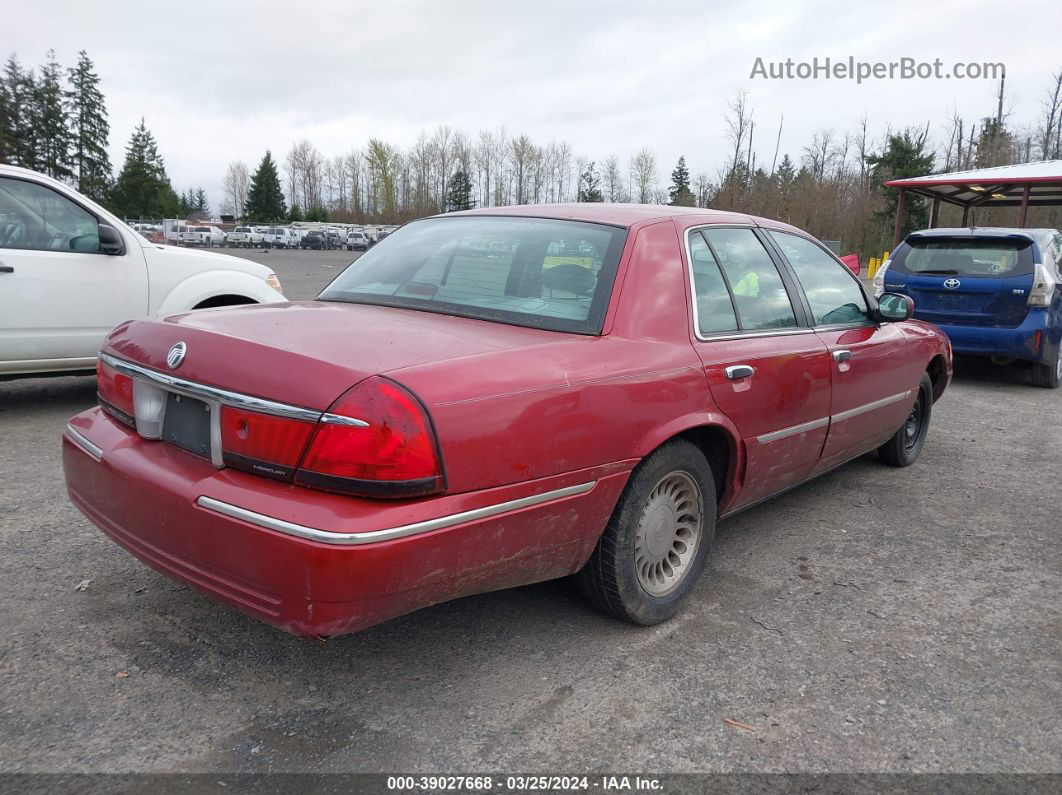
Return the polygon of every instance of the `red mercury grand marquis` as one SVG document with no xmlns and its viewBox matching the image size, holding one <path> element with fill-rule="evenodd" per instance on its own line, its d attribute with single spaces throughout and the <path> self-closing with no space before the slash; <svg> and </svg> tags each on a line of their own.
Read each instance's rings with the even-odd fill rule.
<svg viewBox="0 0 1062 795">
<path fill-rule="evenodd" d="M 933 404 L 951 380 L 950 344 L 939 329 L 911 319 L 911 298 L 889 293 L 875 300 L 843 264 L 817 241 L 789 225 L 739 214 L 657 206 L 576 204 L 499 208 L 433 217 L 408 224 L 344 270 L 315 301 L 220 309 L 124 323 L 111 333 L 98 357 L 99 406 L 71 418 L 62 442 L 70 499 L 103 531 L 147 564 L 271 624 L 297 634 L 327 636 L 351 632 L 446 599 L 576 574 L 590 601 L 609 614 L 644 625 L 674 616 L 703 571 L 717 521 L 872 450 L 895 467 L 912 463 L 923 446 Z"/>
</svg>

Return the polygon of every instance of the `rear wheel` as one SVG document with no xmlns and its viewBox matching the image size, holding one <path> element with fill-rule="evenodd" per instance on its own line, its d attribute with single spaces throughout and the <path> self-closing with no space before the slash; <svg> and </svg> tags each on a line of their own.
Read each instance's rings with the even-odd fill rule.
<svg viewBox="0 0 1062 795">
<path fill-rule="evenodd" d="M 1055 389 L 1062 385 L 1062 342 L 1056 348 L 1054 362 L 1048 363 L 1037 363 L 1033 365 L 1032 374 L 1032 380 L 1035 385 L 1046 388 Z"/>
<path fill-rule="evenodd" d="M 891 439 L 878 449 L 881 459 L 887 464 L 898 467 L 906 467 L 913 463 L 918 457 L 923 447 L 928 430 L 932 411 L 933 392 L 932 382 L 928 373 L 923 373 L 916 399 L 906 421 Z"/>
<path fill-rule="evenodd" d="M 716 517 L 715 487 L 710 466 L 701 450 L 688 441 L 677 439 L 663 445 L 635 469 L 593 554 L 578 576 L 581 590 L 597 608 L 612 616 L 638 624 L 652 625 L 673 617 L 694 588 L 704 568 L 713 539 Z"/>
</svg>

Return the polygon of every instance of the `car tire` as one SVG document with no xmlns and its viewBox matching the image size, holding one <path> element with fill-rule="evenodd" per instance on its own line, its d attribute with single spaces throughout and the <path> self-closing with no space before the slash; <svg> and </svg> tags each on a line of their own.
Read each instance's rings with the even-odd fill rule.
<svg viewBox="0 0 1062 795">
<path fill-rule="evenodd" d="M 713 540 L 717 513 L 715 483 L 709 463 L 700 449 L 686 440 L 676 439 L 661 446 L 635 468 L 591 557 L 577 576 L 580 589 L 593 605 L 608 615 L 640 625 L 653 625 L 672 618 L 695 587 L 705 565 Z"/>
<path fill-rule="evenodd" d="M 921 453 L 929 427 L 932 412 L 933 398 L 933 385 L 928 373 L 923 373 L 919 386 L 917 396 L 911 411 L 904 423 L 890 439 L 877 450 L 882 461 L 894 467 L 905 467 L 911 465 Z"/>
<path fill-rule="evenodd" d="M 1032 381 L 1034 385 L 1045 388 L 1056 389 L 1062 384 L 1062 342 L 1056 348 L 1054 362 L 1049 364 L 1045 363 L 1034 363 L 1032 370 Z"/>
</svg>

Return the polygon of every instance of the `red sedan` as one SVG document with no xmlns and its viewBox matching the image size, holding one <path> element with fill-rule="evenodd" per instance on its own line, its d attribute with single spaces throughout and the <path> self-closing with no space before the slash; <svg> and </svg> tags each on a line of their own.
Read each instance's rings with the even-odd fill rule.
<svg viewBox="0 0 1062 795">
<path fill-rule="evenodd" d="M 318 637 L 350 632 L 446 599 L 576 574 L 590 600 L 609 614 L 644 625 L 674 616 L 704 569 L 717 521 L 875 449 L 886 463 L 904 467 L 920 455 L 934 403 L 952 378 L 951 350 L 943 333 L 913 319 L 910 298 L 887 294 L 876 301 L 834 255 L 798 228 L 746 215 L 669 207 L 578 204 L 489 209 L 409 223 L 347 268 L 313 302 L 230 308 L 126 323 L 113 330 L 99 356 L 99 406 L 71 418 L 62 442 L 70 498 L 106 534 L 151 566 L 284 630 Z"/>
</svg>

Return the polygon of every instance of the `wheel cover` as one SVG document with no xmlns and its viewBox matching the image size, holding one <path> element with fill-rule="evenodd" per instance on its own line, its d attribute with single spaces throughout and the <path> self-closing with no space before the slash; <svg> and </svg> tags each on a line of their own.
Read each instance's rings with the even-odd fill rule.
<svg viewBox="0 0 1062 795">
<path fill-rule="evenodd" d="M 651 491 L 643 509 L 635 535 L 635 564 L 638 580 L 643 589 L 653 596 L 664 596 L 676 589 L 684 580 L 697 553 L 703 533 L 703 512 L 701 490 L 695 479 L 685 472 L 675 471 L 664 476 Z"/>
</svg>

